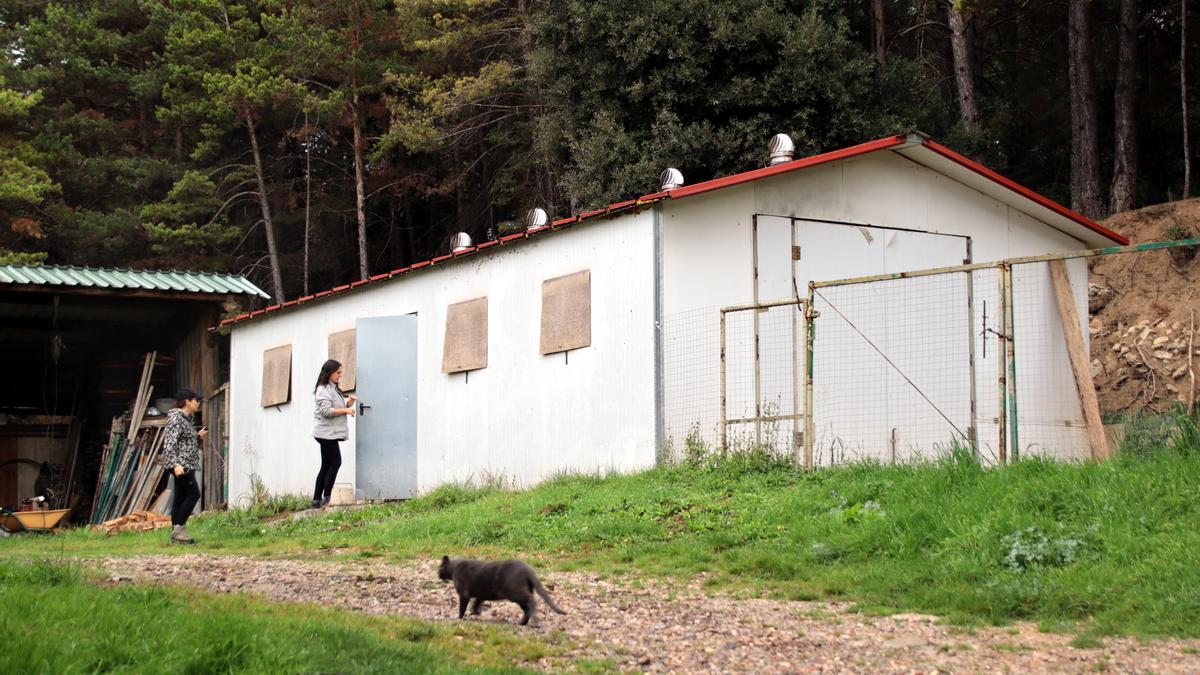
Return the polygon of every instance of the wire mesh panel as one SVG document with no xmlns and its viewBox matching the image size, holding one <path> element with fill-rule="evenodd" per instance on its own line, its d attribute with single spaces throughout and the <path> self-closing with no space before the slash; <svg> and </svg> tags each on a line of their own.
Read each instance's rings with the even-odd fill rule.
<svg viewBox="0 0 1200 675">
<path fill-rule="evenodd" d="M 662 329 L 663 341 L 664 447 L 661 454 L 667 459 L 678 460 L 688 448 L 717 447 L 720 437 L 720 384 L 720 308 L 708 307 L 664 317 Z"/>
<path fill-rule="evenodd" d="M 972 396 L 971 361 L 972 329 L 968 289 L 971 283 L 969 275 L 961 272 L 815 288 L 813 303 L 818 315 L 814 323 L 814 466 L 869 459 L 884 462 L 911 461 L 934 456 L 956 442 L 966 445 L 972 424 L 970 403 Z"/>
<path fill-rule="evenodd" d="M 1090 455 L 1086 423 L 1081 408 L 1048 262 L 1012 265 L 1012 307 L 1017 414 L 1011 433 L 1015 434 L 1013 445 L 1018 457 L 1040 456 L 1062 460 L 1084 459 Z M 1075 259 L 1066 262 L 1075 307 L 1087 308 L 1087 260 Z M 1087 344 L 1087 313 L 1076 311 L 1085 348 Z"/>
<path fill-rule="evenodd" d="M 723 447 L 734 449 L 757 446 L 777 454 L 800 457 L 804 424 L 802 410 L 803 347 L 802 342 L 803 320 L 800 301 L 792 301 L 787 304 L 762 305 L 724 311 L 724 424 Z"/>
</svg>

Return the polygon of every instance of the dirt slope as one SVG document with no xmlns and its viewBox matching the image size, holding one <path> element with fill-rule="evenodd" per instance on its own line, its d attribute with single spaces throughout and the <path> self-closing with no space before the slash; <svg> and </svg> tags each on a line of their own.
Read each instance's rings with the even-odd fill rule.
<svg viewBox="0 0 1200 675">
<path fill-rule="evenodd" d="M 1092 366 L 1103 414 L 1137 410 L 1162 412 L 1178 402 L 1188 403 L 1196 386 L 1189 363 L 1189 351 L 1193 367 L 1200 369 L 1200 339 L 1193 338 L 1193 321 L 1200 326 L 1200 256 L 1188 251 L 1163 251 L 1107 256 L 1092 260 L 1089 289 Z M 1200 234 L 1200 199 L 1156 205 L 1115 215 L 1103 224 L 1139 243 L 1161 240 Z"/>
</svg>

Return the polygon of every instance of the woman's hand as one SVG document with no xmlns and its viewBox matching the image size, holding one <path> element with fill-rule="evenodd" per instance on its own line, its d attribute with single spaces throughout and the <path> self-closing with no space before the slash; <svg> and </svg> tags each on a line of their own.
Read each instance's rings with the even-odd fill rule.
<svg viewBox="0 0 1200 675">
<path fill-rule="evenodd" d="M 201 428 L 197 433 L 198 439 L 204 440 L 208 433 L 207 428 Z"/>
<path fill-rule="evenodd" d="M 176 477 L 181 477 L 185 471 L 183 465 L 174 465 L 173 472 Z"/>
<path fill-rule="evenodd" d="M 346 400 L 347 404 L 352 407 L 354 403 L 358 400 L 356 395 L 351 394 Z"/>
<path fill-rule="evenodd" d="M 355 408 L 353 406 L 342 409 L 342 412 L 347 415 L 355 418 L 356 414 Z"/>
</svg>

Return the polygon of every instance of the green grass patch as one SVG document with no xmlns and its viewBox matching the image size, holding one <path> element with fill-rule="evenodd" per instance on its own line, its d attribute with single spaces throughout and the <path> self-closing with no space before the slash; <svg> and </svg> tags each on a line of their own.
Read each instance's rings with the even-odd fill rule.
<svg viewBox="0 0 1200 675">
<path fill-rule="evenodd" d="M 0 672 L 364 672 L 414 673 L 515 672 L 514 665 L 551 653 L 546 644 L 500 628 L 429 624 L 402 618 L 369 616 L 306 605 L 270 603 L 242 595 L 219 595 L 155 586 L 127 585 L 107 588 L 88 578 L 79 563 L 9 564 L 0 569 L 0 628 L 5 636 L 5 648 L 0 651 Z"/>
<path fill-rule="evenodd" d="M 1200 637 L 1200 447 L 1179 424 L 1176 431 L 1157 437 L 1153 451 L 1143 443 L 1105 463 L 1068 464 L 1028 459 L 1002 468 L 984 469 L 960 452 L 934 462 L 907 466 L 851 465 L 807 474 L 761 453 L 707 458 L 632 475 L 561 475 L 527 491 L 453 484 L 408 502 L 271 522 L 249 511 L 232 511 L 197 517 L 189 527 L 200 543 L 186 552 L 231 552 L 281 556 L 314 554 L 436 561 L 442 554 L 488 557 L 519 556 L 542 568 L 594 571 L 674 588 L 703 574 L 704 589 L 781 598 L 854 600 L 873 612 L 910 611 L 938 614 L 953 622 L 975 625 L 1031 620 L 1049 629 L 1073 631 L 1082 624 L 1095 633 Z M 172 552 L 163 533 L 104 536 L 81 531 L 53 537 L 0 540 L 0 558 L 28 558 L 50 554 L 119 554 Z"/>
</svg>

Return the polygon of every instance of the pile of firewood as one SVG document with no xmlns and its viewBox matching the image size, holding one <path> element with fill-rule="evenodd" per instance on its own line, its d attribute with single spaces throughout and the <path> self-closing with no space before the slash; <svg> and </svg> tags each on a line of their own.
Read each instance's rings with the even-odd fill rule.
<svg viewBox="0 0 1200 675">
<path fill-rule="evenodd" d="M 136 510 L 126 515 L 92 526 L 94 531 L 104 531 L 108 536 L 118 532 L 133 531 L 147 531 L 167 528 L 171 526 L 171 516 L 158 514 L 142 510 Z"/>
</svg>

